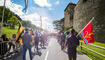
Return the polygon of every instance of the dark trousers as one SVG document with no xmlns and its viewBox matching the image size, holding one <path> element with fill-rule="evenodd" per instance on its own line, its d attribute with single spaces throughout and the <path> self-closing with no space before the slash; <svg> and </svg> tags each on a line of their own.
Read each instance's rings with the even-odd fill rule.
<svg viewBox="0 0 105 60">
<path fill-rule="evenodd" d="M 38 41 L 36 42 L 35 43 L 35 47 L 37 50 L 38 53 L 38 49 L 39 41 Z"/>
<path fill-rule="evenodd" d="M 75 55 L 71 54 L 68 54 L 69 60 L 76 60 L 76 53 Z"/>
<path fill-rule="evenodd" d="M 41 47 L 44 47 L 45 45 L 45 41 L 43 40 L 41 40 Z"/>
<path fill-rule="evenodd" d="M 26 60 L 26 51 L 29 50 L 30 60 L 32 60 L 32 54 L 31 47 L 29 47 L 23 46 L 23 60 Z"/>
<path fill-rule="evenodd" d="M 76 48 L 70 48 L 72 49 L 68 49 L 68 54 L 69 60 L 76 60 L 77 56 L 76 53 L 76 51 L 77 53 Z"/>
<path fill-rule="evenodd" d="M 63 50 L 64 49 L 65 41 L 61 41 L 61 50 Z"/>
</svg>

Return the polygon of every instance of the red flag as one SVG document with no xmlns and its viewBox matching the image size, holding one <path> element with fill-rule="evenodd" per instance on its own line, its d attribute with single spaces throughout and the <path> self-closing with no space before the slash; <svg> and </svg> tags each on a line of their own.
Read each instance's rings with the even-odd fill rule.
<svg viewBox="0 0 105 60">
<path fill-rule="evenodd" d="M 84 29 L 81 33 L 81 35 L 84 40 L 85 44 L 92 43 L 94 42 L 94 38 L 93 31 L 92 22 L 90 22 Z"/>
</svg>

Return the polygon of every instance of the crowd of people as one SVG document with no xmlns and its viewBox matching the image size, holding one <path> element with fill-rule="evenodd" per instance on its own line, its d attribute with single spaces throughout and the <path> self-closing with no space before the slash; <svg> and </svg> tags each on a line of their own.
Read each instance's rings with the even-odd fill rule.
<svg viewBox="0 0 105 60">
<path fill-rule="evenodd" d="M 23 55 L 23 60 L 26 60 L 25 57 L 27 49 L 29 50 L 30 58 L 30 60 L 32 60 L 32 55 L 31 48 L 34 44 L 35 48 L 34 50 L 38 52 L 39 48 L 38 50 L 40 44 L 41 47 L 45 47 L 45 46 L 47 42 L 47 37 L 48 37 L 46 33 L 44 32 L 42 32 L 36 31 L 33 35 L 32 31 L 30 34 L 28 30 L 29 29 L 25 29 L 25 32 L 23 36 L 22 35 L 23 45 L 23 52 L 24 50 Z M 61 49 L 62 50 L 64 51 L 67 47 L 67 49 L 69 60 L 76 60 L 77 55 L 76 54 L 77 50 L 76 49 L 79 44 L 79 40 L 77 36 L 76 37 L 76 33 L 74 29 L 72 29 L 68 32 L 61 31 L 56 35 L 57 37 L 59 45 L 60 43 Z"/>
<path fill-rule="evenodd" d="M 39 45 L 42 49 L 45 48 L 43 49 L 47 48 L 45 46 L 48 44 L 47 41 L 48 34 L 46 32 L 42 31 L 43 32 L 36 30 L 38 31 L 33 32 L 33 31 L 28 29 L 27 27 L 24 32 L 20 38 L 22 38 L 22 45 L 19 43 L 20 42 L 16 40 L 16 34 L 13 34 L 11 38 L 8 38 L 6 34 L 3 34 L 0 38 L 0 56 L 5 56 L 7 54 L 11 53 L 11 49 L 13 51 L 19 52 L 17 50 L 18 47 L 17 46 L 23 46 L 22 51 L 23 49 L 23 60 L 27 60 L 25 59 L 26 53 L 26 51 L 29 50 L 30 58 L 30 60 L 32 60 L 32 51 L 31 50 L 33 46 L 34 48 L 34 52 L 38 53 L 39 51 Z"/>
<path fill-rule="evenodd" d="M 65 50 L 67 47 L 67 51 L 69 59 L 70 60 L 76 60 L 76 54 L 77 50 L 76 49 L 79 44 L 79 40 L 76 36 L 75 31 L 74 29 L 71 29 L 70 32 L 67 32 L 61 31 L 56 35 L 58 40 L 58 42 L 61 46 L 61 50 Z"/>
<path fill-rule="evenodd" d="M 29 33 L 28 27 L 27 29 L 26 27 L 25 32 L 22 37 L 23 43 L 23 60 L 26 60 L 25 55 L 26 57 L 26 51 L 29 50 L 30 60 L 32 60 L 32 53 L 31 49 L 33 45 L 35 47 L 34 50 L 35 51 L 38 53 L 39 51 L 39 46 L 42 48 L 46 47 L 44 46 L 47 45 L 47 39 L 48 35 L 44 32 L 41 32 L 37 30 L 36 32 L 31 31 L 31 33 Z"/>
<path fill-rule="evenodd" d="M 37 30 L 38 31 L 34 32 L 31 30 L 30 32 L 28 28 L 26 28 L 22 36 L 21 35 L 22 40 L 23 52 L 23 60 L 26 60 L 25 55 L 26 57 L 26 51 L 29 50 L 30 60 L 32 60 L 32 51 L 31 50 L 34 45 L 34 52 L 37 52 L 38 54 L 39 50 L 39 46 L 42 48 L 44 48 L 48 41 L 47 42 L 48 38 L 47 40 L 48 34 L 47 33 L 43 31 L 41 32 Z M 65 50 L 67 47 L 67 49 L 69 60 L 76 60 L 76 51 L 77 53 L 76 49 L 79 44 L 79 40 L 76 36 L 75 34 L 75 30 L 73 29 L 71 30 L 69 31 L 71 32 L 67 32 L 61 31 L 56 35 L 58 40 L 59 45 L 60 43 L 61 49 L 61 50 Z M 0 38 L 0 56 L 7 54 L 5 53 L 10 53 L 11 47 L 13 50 L 17 50 L 17 44 L 18 44 L 20 43 L 16 41 L 16 34 L 13 34 L 11 38 L 7 38 L 6 34 L 3 34 Z"/>
</svg>

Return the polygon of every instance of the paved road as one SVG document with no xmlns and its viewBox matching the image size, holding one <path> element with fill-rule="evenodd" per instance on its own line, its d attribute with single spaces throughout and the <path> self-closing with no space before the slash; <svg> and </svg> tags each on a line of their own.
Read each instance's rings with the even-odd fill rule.
<svg viewBox="0 0 105 60">
<path fill-rule="evenodd" d="M 68 57 L 66 51 L 64 52 L 65 51 L 61 51 L 60 46 L 57 42 L 57 39 L 53 37 L 49 39 L 49 43 L 46 49 L 40 49 L 40 51 L 39 55 L 34 52 L 34 47 L 32 48 L 33 54 L 33 60 L 68 60 Z M 89 58 L 85 55 L 79 52 L 77 54 L 77 60 L 92 60 Z M 22 60 L 22 53 L 21 53 L 17 56 L 16 56 L 10 60 Z M 29 60 L 30 60 L 29 57 L 29 52 L 27 51 L 26 59 Z"/>
</svg>

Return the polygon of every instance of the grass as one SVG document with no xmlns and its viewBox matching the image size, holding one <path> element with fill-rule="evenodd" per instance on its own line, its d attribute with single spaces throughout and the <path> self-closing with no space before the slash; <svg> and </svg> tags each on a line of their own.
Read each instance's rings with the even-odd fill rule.
<svg viewBox="0 0 105 60">
<path fill-rule="evenodd" d="M 84 48 L 81 50 L 79 46 L 78 49 L 78 50 L 83 53 L 85 54 L 93 60 L 105 60 L 105 58 L 99 55 L 88 50 Z M 95 47 L 88 45 L 87 45 L 83 43 L 82 46 L 83 44 L 83 46 L 95 51 L 104 55 L 105 55 L 105 52 L 104 54 L 105 50 Z M 93 43 L 92 44 L 100 46 L 105 47 L 105 44 L 97 42 Z"/>
<path fill-rule="evenodd" d="M 16 26 L 15 29 L 11 29 L 8 27 L 3 27 L 3 29 L 2 34 L 6 34 L 8 38 L 12 37 L 12 34 L 16 34 L 18 30 L 18 26 Z"/>
</svg>

